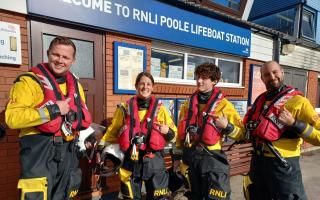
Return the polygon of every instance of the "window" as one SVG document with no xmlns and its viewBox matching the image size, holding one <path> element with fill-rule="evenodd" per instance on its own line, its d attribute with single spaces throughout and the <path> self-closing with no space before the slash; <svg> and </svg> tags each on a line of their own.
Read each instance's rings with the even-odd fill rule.
<svg viewBox="0 0 320 200">
<path fill-rule="evenodd" d="M 176 79 L 184 79 L 183 73 L 184 65 L 184 55 L 180 53 L 176 53 L 167 51 L 159 50 L 154 50 L 153 48 L 151 55 L 151 74 L 155 77 L 171 78 Z"/>
<path fill-rule="evenodd" d="M 254 20 L 253 21 L 253 22 L 267 27 L 272 28 L 281 32 L 294 36 L 294 31 L 295 19 L 297 11 L 296 7 L 291 9 L 287 10 L 278 13 Z"/>
<path fill-rule="evenodd" d="M 227 83 L 239 83 L 240 65 L 240 63 L 224 60 L 219 60 L 218 63 L 219 68 L 220 66 L 221 74 L 221 78 L 220 82 Z"/>
<path fill-rule="evenodd" d="M 210 0 L 210 2 L 218 4 L 228 8 L 230 8 L 234 10 L 239 11 L 240 9 L 240 0 Z"/>
<path fill-rule="evenodd" d="M 215 59 L 213 58 L 208 57 L 200 56 L 190 54 L 188 55 L 187 66 L 187 74 L 186 76 L 187 80 L 195 80 L 194 73 L 195 67 L 201 64 L 202 63 L 206 62 L 210 62 L 215 63 Z"/>
<path fill-rule="evenodd" d="M 301 25 L 301 35 L 306 38 L 314 40 L 315 38 L 315 13 L 312 12 L 308 10 L 304 9 L 302 14 Z"/>
<path fill-rule="evenodd" d="M 195 80 L 194 71 L 197 66 L 205 62 L 209 62 L 214 63 L 219 66 L 222 73 L 222 78 L 220 82 L 219 81 L 219 86 L 237 87 L 241 87 L 242 81 L 242 62 L 241 58 L 237 58 L 229 56 L 218 55 L 215 53 L 201 50 L 193 49 L 166 44 L 164 45 L 155 43 L 155 44 L 151 50 L 151 74 L 153 75 L 156 82 L 165 83 L 177 84 L 196 85 Z"/>
<path fill-rule="evenodd" d="M 92 42 L 74 39 L 72 39 L 76 47 L 77 52 L 76 54 L 76 58 L 75 62 L 70 69 L 72 73 L 74 73 L 77 77 L 82 78 L 94 78 L 94 67 L 93 69 L 94 63 L 94 43 Z M 50 44 L 51 40 L 55 38 L 55 36 L 46 34 L 43 34 L 43 49 L 46 50 L 48 49 Z M 44 52 L 43 55 L 43 59 L 46 63 L 48 59 L 46 52 Z"/>
</svg>

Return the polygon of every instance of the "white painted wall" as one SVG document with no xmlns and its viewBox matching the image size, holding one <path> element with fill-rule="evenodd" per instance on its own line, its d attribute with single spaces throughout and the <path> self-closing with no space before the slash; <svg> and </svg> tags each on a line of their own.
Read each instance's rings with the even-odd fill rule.
<svg viewBox="0 0 320 200">
<path fill-rule="evenodd" d="M 280 63 L 281 65 L 292 66 L 299 68 L 311 70 L 320 72 L 320 51 L 310 49 L 298 46 L 296 46 L 294 51 L 291 53 L 287 55 L 281 55 L 280 58 Z"/>
<path fill-rule="evenodd" d="M 273 39 L 266 36 L 264 36 L 257 34 L 251 33 L 251 49 L 250 56 L 249 58 L 262 61 L 269 61 L 273 59 Z"/>
<path fill-rule="evenodd" d="M 0 9 L 2 9 L 12 11 L 19 13 L 27 14 L 26 0 L 0 0 Z"/>
</svg>

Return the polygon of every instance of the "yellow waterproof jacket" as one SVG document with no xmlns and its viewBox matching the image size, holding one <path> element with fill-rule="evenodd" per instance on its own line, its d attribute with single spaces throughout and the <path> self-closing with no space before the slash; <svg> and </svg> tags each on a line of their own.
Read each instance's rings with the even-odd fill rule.
<svg viewBox="0 0 320 200">
<path fill-rule="evenodd" d="M 283 157 L 291 157 L 300 156 L 300 152 L 301 146 L 304 140 L 310 144 L 320 146 L 320 120 L 319 116 L 307 98 L 297 95 L 290 99 L 285 103 L 285 107 L 292 115 L 296 120 L 304 123 L 305 125 L 300 132 L 297 137 L 292 139 L 286 138 L 281 138 L 273 142 L 272 143 L 274 147 L 278 150 Z M 270 150 L 266 149 L 263 155 L 270 157 L 274 157 L 274 154 L 271 153 Z M 297 134 L 292 131 L 293 136 Z"/>
<path fill-rule="evenodd" d="M 36 106 L 42 102 L 44 98 L 44 94 L 42 89 L 38 82 L 31 77 L 21 75 L 17 80 L 11 89 L 10 94 L 9 101 L 6 108 L 5 115 L 5 119 L 8 126 L 12 129 L 20 129 L 19 137 L 27 135 L 32 135 L 40 132 L 34 127 L 40 125 L 49 121 L 50 117 L 48 110 L 45 108 L 36 108 Z M 79 90 L 81 98 L 85 103 L 85 97 L 83 89 L 80 83 L 78 81 Z M 66 82 L 58 85 L 65 96 L 67 92 Z M 29 72 L 27 73 L 36 77 L 35 73 Z M 46 115 L 42 115 L 43 111 Z"/>
<path fill-rule="evenodd" d="M 106 132 L 101 140 L 102 143 L 118 143 L 118 135 L 120 130 L 125 124 L 125 116 L 121 106 L 123 106 L 127 112 L 128 107 L 127 103 L 121 103 L 117 108 L 113 117 L 111 125 L 107 128 Z M 168 125 L 170 129 L 174 132 L 175 136 L 170 142 L 175 142 L 175 140 L 177 133 L 177 129 L 174 123 L 165 106 L 161 105 L 157 116 L 158 121 L 160 124 L 164 124 Z M 141 122 L 144 118 L 147 112 L 146 108 L 145 110 L 139 110 L 138 113 L 140 121 Z"/>
<path fill-rule="evenodd" d="M 217 106 L 214 111 L 218 116 L 222 116 L 224 114 L 228 120 L 228 122 L 234 126 L 234 127 L 233 131 L 229 134 L 228 135 L 229 138 L 239 141 L 244 139 L 244 137 L 243 130 L 244 132 L 243 124 L 241 118 L 231 102 L 230 102 L 225 98 L 223 98 Z M 188 112 L 189 105 L 189 101 L 187 100 L 181 105 L 179 117 L 180 122 L 183 118 L 184 119 Z M 221 137 L 220 142 L 218 142 L 214 145 L 210 146 L 207 146 L 209 150 L 220 150 L 223 142 Z M 182 149 L 184 145 L 183 146 L 184 142 L 178 139 L 176 143 L 176 145 L 178 149 Z M 206 104 L 199 104 L 199 112 L 204 108 Z"/>
</svg>

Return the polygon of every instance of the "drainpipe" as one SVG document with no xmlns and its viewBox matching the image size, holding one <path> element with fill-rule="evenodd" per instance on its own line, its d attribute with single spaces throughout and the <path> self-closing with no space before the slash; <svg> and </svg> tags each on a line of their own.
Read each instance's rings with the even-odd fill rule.
<svg viewBox="0 0 320 200">
<path fill-rule="evenodd" d="M 279 36 L 274 36 L 273 54 L 274 56 L 273 55 L 273 60 L 279 63 L 280 59 L 281 44 L 281 40 Z"/>
</svg>

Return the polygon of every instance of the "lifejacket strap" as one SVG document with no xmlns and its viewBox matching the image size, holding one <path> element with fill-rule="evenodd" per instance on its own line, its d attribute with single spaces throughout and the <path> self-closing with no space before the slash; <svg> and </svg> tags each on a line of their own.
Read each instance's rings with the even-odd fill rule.
<svg viewBox="0 0 320 200">
<path fill-rule="evenodd" d="M 52 104 L 50 105 L 46 105 L 46 107 L 48 111 L 50 116 L 50 120 L 52 120 L 58 117 L 59 116 L 61 116 L 61 112 L 59 106 L 56 104 Z"/>
</svg>

